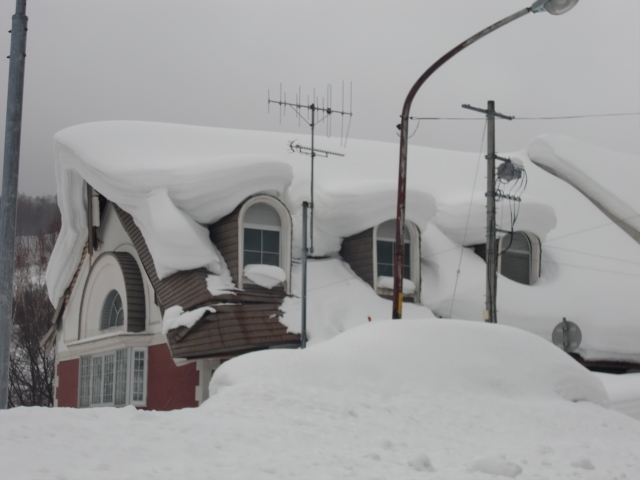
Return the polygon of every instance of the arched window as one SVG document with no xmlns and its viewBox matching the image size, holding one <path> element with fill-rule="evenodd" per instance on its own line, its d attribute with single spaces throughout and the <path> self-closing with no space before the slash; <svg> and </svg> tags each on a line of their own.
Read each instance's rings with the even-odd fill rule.
<svg viewBox="0 0 640 480">
<path fill-rule="evenodd" d="M 500 238 L 499 243 L 499 261 L 498 270 L 504 276 L 518 283 L 529 285 L 533 285 L 538 279 L 540 275 L 541 255 L 541 246 L 539 238 L 535 235 L 527 232 L 518 231 Z"/>
<path fill-rule="evenodd" d="M 395 248 L 396 220 L 389 220 L 378 226 L 376 238 L 377 262 L 377 275 L 382 276 L 393 277 L 393 269 Z M 405 226 L 404 239 L 405 244 L 404 249 L 404 271 L 403 276 L 407 279 L 411 279 L 411 238 L 408 230 Z"/>
<path fill-rule="evenodd" d="M 255 203 L 246 210 L 243 220 L 243 262 L 244 266 L 252 264 L 261 264 L 281 267 L 281 221 L 280 216 L 273 207 L 265 203 Z"/>
<path fill-rule="evenodd" d="M 111 290 L 107 296 L 103 305 L 100 324 L 100 329 L 103 330 L 116 326 L 122 326 L 124 323 L 124 313 L 123 304 L 120 296 L 116 290 Z"/>
<path fill-rule="evenodd" d="M 391 296 L 393 289 L 393 268 L 395 248 L 395 240 L 396 220 L 389 220 L 374 228 L 374 288 L 381 296 Z M 411 222 L 406 222 L 404 234 L 404 244 L 403 292 L 407 300 L 418 303 L 420 299 L 420 285 L 421 281 L 420 262 L 420 232 L 416 225 Z"/>
</svg>

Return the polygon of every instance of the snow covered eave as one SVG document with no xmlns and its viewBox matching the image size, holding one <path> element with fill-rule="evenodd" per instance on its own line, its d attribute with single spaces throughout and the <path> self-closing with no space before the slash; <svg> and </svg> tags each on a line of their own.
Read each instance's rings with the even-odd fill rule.
<svg viewBox="0 0 640 480">
<path fill-rule="evenodd" d="M 53 304 L 63 295 L 76 270 L 87 235 L 85 182 L 132 216 L 148 245 L 160 279 L 176 272 L 204 267 L 214 273 L 220 273 L 221 258 L 209 240 L 207 230 L 202 224 L 212 223 L 228 214 L 247 197 L 261 192 L 281 197 L 294 178 L 291 166 L 275 157 L 257 153 L 244 145 L 241 139 L 221 129 L 147 122 L 116 121 L 85 124 L 65 129 L 55 135 L 56 172 L 58 200 L 62 218 L 62 228 L 47 270 L 49 296 Z"/>
</svg>

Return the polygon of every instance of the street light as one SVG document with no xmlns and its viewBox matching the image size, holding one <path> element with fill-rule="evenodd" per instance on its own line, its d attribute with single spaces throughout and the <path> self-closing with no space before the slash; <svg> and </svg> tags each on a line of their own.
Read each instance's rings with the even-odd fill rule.
<svg viewBox="0 0 640 480">
<path fill-rule="evenodd" d="M 411 105 L 415 96 L 421 87 L 432 74 L 451 58 L 464 49 L 490 33 L 507 24 L 512 22 L 529 13 L 536 13 L 544 11 L 554 15 L 560 15 L 565 13 L 575 6 L 579 0 L 537 0 L 531 6 L 521 10 L 507 17 L 479 32 L 454 48 L 434 63 L 418 80 L 411 89 L 405 101 L 401 115 L 400 134 L 399 180 L 398 189 L 398 197 L 396 227 L 396 236 L 394 258 L 394 282 L 392 318 L 397 319 L 402 318 L 402 294 L 404 255 L 404 233 L 406 189 L 406 180 L 409 116 Z"/>
</svg>

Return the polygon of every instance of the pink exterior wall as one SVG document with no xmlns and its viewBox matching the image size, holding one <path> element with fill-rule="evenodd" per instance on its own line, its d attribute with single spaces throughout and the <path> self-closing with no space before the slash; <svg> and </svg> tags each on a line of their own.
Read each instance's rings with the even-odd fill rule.
<svg viewBox="0 0 640 480">
<path fill-rule="evenodd" d="M 163 344 L 149 347 L 148 379 L 147 392 L 147 410 L 170 410 L 189 407 L 197 407 L 198 403 L 195 396 L 196 388 L 199 384 L 199 373 L 194 362 L 177 368 L 172 358 L 167 344 Z"/>
<path fill-rule="evenodd" d="M 63 361 L 58 363 L 57 368 L 58 385 L 56 389 L 56 395 L 58 407 L 71 407 L 76 408 L 78 404 L 79 367 L 79 362 L 78 358 L 73 360 Z"/>
<path fill-rule="evenodd" d="M 171 357 L 168 345 L 163 344 L 148 347 L 147 408 L 151 410 L 170 410 L 198 406 L 196 399 L 196 388 L 199 384 L 199 373 L 194 362 L 183 366 L 177 367 Z M 79 359 L 65 361 L 59 362 L 57 367 L 58 385 L 56 392 L 59 407 L 78 407 L 79 370 Z"/>
</svg>

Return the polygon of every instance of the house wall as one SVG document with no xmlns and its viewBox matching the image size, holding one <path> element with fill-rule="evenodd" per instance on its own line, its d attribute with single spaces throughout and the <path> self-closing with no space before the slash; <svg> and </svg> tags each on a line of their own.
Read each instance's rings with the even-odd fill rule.
<svg viewBox="0 0 640 480">
<path fill-rule="evenodd" d="M 343 240 L 340 254 L 358 276 L 367 282 L 373 289 L 375 284 L 374 275 L 374 256 L 373 227 Z"/>
<path fill-rule="evenodd" d="M 68 407 L 77 408 L 78 404 L 79 367 L 79 359 L 58 362 L 56 370 L 57 378 L 55 395 L 56 401 L 56 406 L 61 407 Z"/>
<path fill-rule="evenodd" d="M 218 366 L 220 362 L 205 361 L 191 362 L 181 366 L 177 366 L 172 358 L 168 347 L 165 343 L 148 347 L 147 405 L 146 410 L 169 410 L 192 407 L 196 407 L 208 397 L 208 385 L 200 385 L 210 380 L 213 370 Z M 57 407 L 78 407 L 79 369 L 79 358 L 58 362 L 57 367 L 57 386 L 55 394 Z"/>
<path fill-rule="evenodd" d="M 147 410 L 170 410 L 198 406 L 200 400 L 195 396 L 202 390 L 196 388 L 200 386 L 200 374 L 195 361 L 182 366 L 176 366 L 167 345 L 162 344 L 149 347 L 148 381 L 147 388 Z"/>
<path fill-rule="evenodd" d="M 241 205 L 231 213 L 214 224 L 209 226 L 210 238 L 222 255 L 230 272 L 234 284 L 238 285 L 239 267 L 239 227 L 238 225 L 239 213 Z"/>
</svg>

